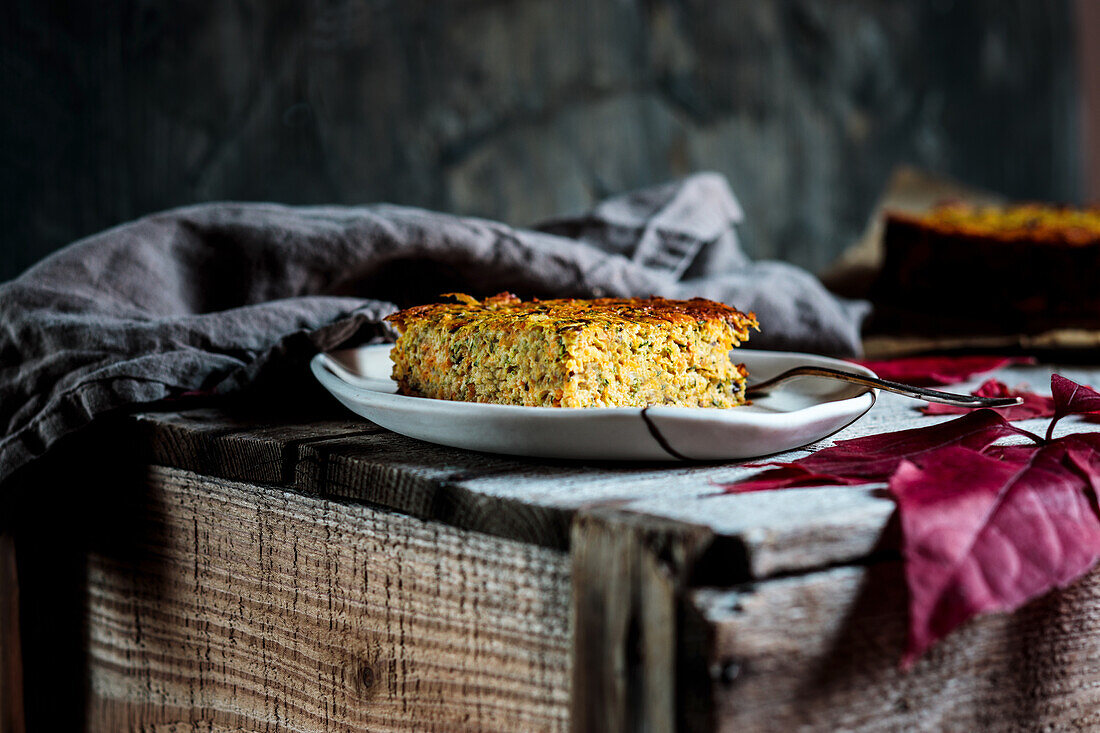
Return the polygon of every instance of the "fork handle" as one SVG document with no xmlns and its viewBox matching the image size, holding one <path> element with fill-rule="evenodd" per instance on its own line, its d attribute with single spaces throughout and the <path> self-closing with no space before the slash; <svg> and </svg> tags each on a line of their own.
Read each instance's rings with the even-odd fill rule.
<svg viewBox="0 0 1100 733">
<path fill-rule="evenodd" d="M 900 394 L 917 399 L 957 406 L 973 408 L 997 408 L 1022 404 L 1023 400 L 1019 397 L 987 398 L 970 395 L 963 395 L 936 390 L 824 367 L 810 366 L 800 366 L 758 383 L 748 386 L 745 394 L 748 398 L 763 396 L 779 384 L 794 378 L 807 376 L 834 379 Z"/>
</svg>

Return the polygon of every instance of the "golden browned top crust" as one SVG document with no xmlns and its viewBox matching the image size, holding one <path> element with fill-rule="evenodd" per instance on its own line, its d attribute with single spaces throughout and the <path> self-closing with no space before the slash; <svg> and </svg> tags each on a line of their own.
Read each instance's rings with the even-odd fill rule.
<svg viewBox="0 0 1100 733">
<path fill-rule="evenodd" d="M 1078 209 L 1033 203 L 1019 204 L 1002 207 L 950 203 L 938 206 L 923 214 L 917 215 L 890 213 L 888 219 L 939 234 L 982 238 L 993 241 L 1028 241 L 1076 244 L 1100 243 L 1100 208 Z"/>
<path fill-rule="evenodd" d="M 438 303 L 415 306 L 390 315 L 386 318 L 402 333 L 408 324 L 421 319 L 447 319 L 453 327 L 471 322 L 498 323 L 504 328 L 534 321 L 549 321 L 559 330 L 580 329 L 593 324 L 636 323 L 680 323 L 722 320 L 741 330 L 748 327 L 759 328 L 754 313 L 747 314 L 724 304 L 700 298 L 688 300 L 675 300 L 657 297 L 644 298 L 556 299 L 523 301 L 510 293 L 501 293 L 480 301 L 466 294 L 448 293 L 459 301 L 455 303 Z"/>
</svg>

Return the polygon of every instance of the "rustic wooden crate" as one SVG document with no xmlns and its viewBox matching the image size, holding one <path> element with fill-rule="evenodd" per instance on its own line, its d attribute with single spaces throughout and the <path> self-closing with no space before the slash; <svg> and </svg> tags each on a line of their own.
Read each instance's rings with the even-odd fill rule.
<svg viewBox="0 0 1100 733">
<path fill-rule="evenodd" d="M 712 730 L 1087 729 L 1100 725 L 1100 572 L 1011 616 L 981 618 L 950 637 L 905 674 L 897 666 L 904 643 L 905 599 L 891 522 L 892 504 L 877 487 L 829 487 L 718 497 L 716 484 L 752 470 L 738 465 L 621 465 L 525 460 L 440 448 L 340 416 L 301 420 L 209 409 L 143 414 L 120 421 L 109 464 L 125 467 L 91 504 L 100 507 L 93 531 L 79 533 L 79 572 L 69 572 L 84 619 L 77 664 L 84 701 L 77 716 L 89 730 L 458 730 L 541 731 Z M 27 618 L 27 610 L 50 606 L 38 538 L 26 527 L 16 534 L 24 626 L 53 620 Z M 838 438 L 892 429 L 920 420 L 909 403 L 884 397 L 869 416 Z M 1041 383 L 1049 370 L 1018 368 L 1003 378 Z M 39 658 L 43 634 L 24 633 L 24 657 Z M 31 702 L 44 673 L 29 663 L 25 681 Z"/>
</svg>

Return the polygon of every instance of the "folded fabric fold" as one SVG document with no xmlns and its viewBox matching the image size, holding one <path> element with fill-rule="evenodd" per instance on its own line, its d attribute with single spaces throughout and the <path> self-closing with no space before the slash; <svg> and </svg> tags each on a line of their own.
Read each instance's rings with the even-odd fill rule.
<svg viewBox="0 0 1100 733">
<path fill-rule="evenodd" d="M 396 307 L 439 299 L 440 293 L 457 290 L 483 295 L 509 290 L 526 297 L 663 296 L 677 298 L 706 297 L 756 312 L 763 327 L 750 346 L 853 356 L 859 351 L 859 330 L 867 305 L 832 297 L 810 273 L 782 262 L 750 262 L 735 236 L 742 211 L 722 176 L 700 173 L 680 181 L 609 199 L 587 214 L 524 231 L 493 222 L 389 205 L 353 207 L 290 207 L 267 204 L 215 203 L 159 213 L 82 240 L 52 255 L 0 289 L 0 481 L 49 450 L 58 439 L 85 426 L 103 413 L 200 391 L 224 395 L 251 385 L 310 379 L 304 365 L 313 353 L 354 339 L 366 341 L 387 336 L 381 319 Z"/>
</svg>

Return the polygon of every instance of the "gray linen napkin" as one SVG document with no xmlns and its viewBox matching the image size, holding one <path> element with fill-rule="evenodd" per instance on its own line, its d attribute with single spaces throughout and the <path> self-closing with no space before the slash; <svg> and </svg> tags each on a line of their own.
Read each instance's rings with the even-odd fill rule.
<svg viewBox="0 0 1100 733">
<path fill-rule="evenodd" d="M 509 289 L 523 297 L 667 296 L 675 298 L 706 297 L 757 313 L 763 332 L 752 337 L 751 347 L 856 355 L 866 303 L 838 300 L 805 271 L 781 262 L 750 262 L 741 249 L 734 230 L 743 213 L 724 179 L 712 173 L 609 199 L 584 216 L 552 222 L 533 230 L 519 230 L 494 222 L 389 205 L 298 208 L 266 204 L 215 203 L 162 212 L 82 240 L 58 252 L 0 288 L 0 480 L 47 452 L 55 442 L 107 412 L 198 392 L 217 394 L 311 378 L 304 366 L 313 353 L 352 340 L 382 339 L 387 333 L 379 321 L 395 307 L 436 300 L 441 293 L 456 290 L 484 296 Z"/>
</svg>

